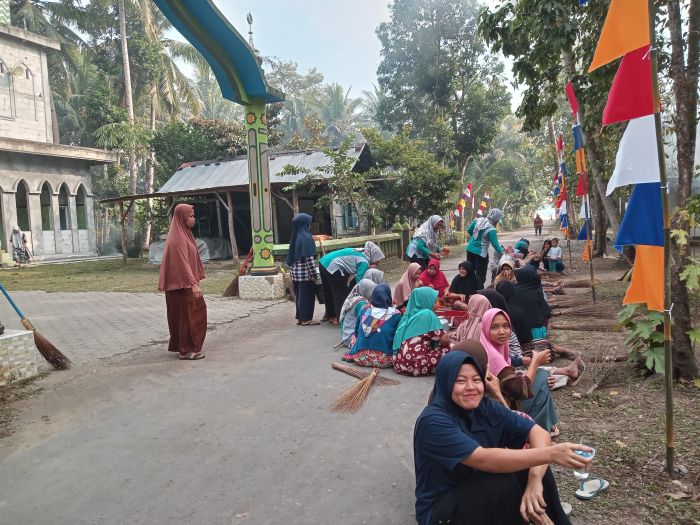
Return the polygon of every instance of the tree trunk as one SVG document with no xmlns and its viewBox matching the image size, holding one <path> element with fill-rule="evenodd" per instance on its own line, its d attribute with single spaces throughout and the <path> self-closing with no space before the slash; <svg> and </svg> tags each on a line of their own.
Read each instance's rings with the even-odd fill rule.
<svg viewBox="0 0 700 525">
<path fill-rule="evenodd" d="M 124 0 L 117 0 L 118 13 L 119 19 L 121 49 L 123 62 L 124 87 L 125 95 L 124 99 L 130 125 L 134 123 L 134 114 L 130 68 L 125 22 L 125 9 Z M 135 194 L 137 187 L 137 179 L 136 152 L 132 149 L 129 153 L 129 172 L 130 184 L 129 186 L 131 194 Z M 129 215 L 127 232 L 130 239 L 133 242 L 134 234 L 135 211 L 133 205 Z"/>
<path fill-rule="evenodd" d="M 151 198 L 147 198 L 147 213 L 146 226 L 143 244 L 144 248 L 148 249 L 151 240 L 152 228 L 153 207 Z M 155 153 L 155 149 L 151 146 L 148 165 L 148 186 L 147 190 L 150 195 L 154 190 L 155 164 L 156 158 Z M 151 97 L 150 118 L 150 128 L 152 132 L 156 130 L 156 115 L 155 92 L 155 86 L 153 89 Z"/>
<path fill-rule="evenodd" d="M 593 241 L 593 257 L 603 257 L 607 250 L 607 229 L 608 221 L 604 206 L 601 201 L 601 195 L 596 186 L 593 186 L 593 192 L 594 200 L 596 204 L 592 219 L 594 234 L 592 239 Z"/>
<path fill-rule="evenodd" d="M 696 142 L 698 90 L 698 74 L 700 67 L 700 51 L 697 44 L 700 33 L 700 0 L 691 0 L 688 15 L 688 32 L 687 43 L 683 37 L 683 27 L 679 0 L 668 0 L 668 21 L 671 44 L 671 59 L 670 70 L 676 107 L 674 122 L 677 144 L 678 183 L 677 194 L 678 207 L 684 207 L 691 196 Z M 679 275 L 689 262 L 685 247 L 672 242 L 671 247 L 671 292 L 673 300 L 673 323 L 672 327 L 673 373 L 675 378 L 693 379 L 699 376 L 699 371 L 688 332 L 692 327 L 687 286 L 681 280 Z M 671 229 L 689 230 L 689 222 L 678 214 L 674 214 Z M 687 65 L 685 64 L 684 47 L 688 43 Z"/>
<path fill-rule="evenodd" d="M 234 210 L 232 196 L 232 192 L 227 190 L 228 218 L 228 223 L 230 239 L 234 264 L 236 267 L 240 267 L 240 262 L 238 252 L 237 243 L 235 235 L 234 216 Z"/>
</svg>

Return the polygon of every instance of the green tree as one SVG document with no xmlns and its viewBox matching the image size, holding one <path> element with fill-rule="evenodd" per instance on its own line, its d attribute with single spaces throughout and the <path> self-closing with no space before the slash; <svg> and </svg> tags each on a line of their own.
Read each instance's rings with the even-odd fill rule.
<svg viewBox="0 0 700 525">
<path fill-rule="evenodd" d="M 336 147 L 347 138 L 349 134 L 358 129 L 361 122 L 360 110 L 363 99 L 350 97 L 350 88 L 345 91 L 342 86 L 336 83 L 326 86 L 320 99 L 313 103 L 313 108 L 318 115 L 326 124 L 325 132 L 332 146 Z"/>
<path fill-rule="evenodd" d="M 442 166 L 434 155 L 426 149 L 426 142 L 411 137 L 411 130 L 405 126 L 399 133 L 387 138 L 375 129 L 364 129 L 363 134 L 370 145 L 375 165 L 367 177 L 375 181 L 373 193 L 383 205 L 384 211 L 382 216 L 385 222 L 384 226 L 389 227 L 397 221 L 412 218 L 421 221 L 434 214 L 444 215 L 451 206 L 450 200 L 458 185 L 458 177 L 453 171 Z"/>
<path fill-rule="evenodd" d="M 501 78 L 502 68 L 495 56 L 488 51 L 477 33 L 478 4 L 473 0 L 398 0 L 392 4 L 391 20 L 380 25 L 377 31 L 382 47 L 382 60 L 377 71 L 380 87 L 386 91 L 387 96 L 379 105 L 378 118 L 383 128 L 400 129 L 405 125 L 411 125 L 414 134 L 429 140 L 433 133 L 433 143 L 442 140 L 441 132 L 447 125 L 451 131 L 451 143 L 442 153 L 446 156 L 439 159 L 455 166 L 461 172 L 470 157 L 488 151 L 501 119 L 509 112 L 509 97 Z"/>
</svg>

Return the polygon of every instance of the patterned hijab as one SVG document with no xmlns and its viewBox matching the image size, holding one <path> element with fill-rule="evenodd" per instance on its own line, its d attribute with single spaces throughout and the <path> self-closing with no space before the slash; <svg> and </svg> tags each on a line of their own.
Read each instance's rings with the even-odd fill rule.
<svg viewBox="0 0 700 525">
<path fill-rule="evenodd" d="M 386 321 L 399 312 L 392 304 L 391 290 L 388 284 L 379 284 L 374 290 L 370 299 L 370 306 L 366 307 L 361 317 L 361 325 L 364 335 L 368 336 L 380 329 Z"/>
<path fill-rule="evenodd" d="M 422 239 L 425 243 L 428 249 L 432 251 L 436 248 L 438 240 L 438 232 L 435 231 L 435 225 L 444 219 L 438 215 L 433 215 L 428 220 L 421 224 L 412 237 L 415 239 Z"/>
</svg>

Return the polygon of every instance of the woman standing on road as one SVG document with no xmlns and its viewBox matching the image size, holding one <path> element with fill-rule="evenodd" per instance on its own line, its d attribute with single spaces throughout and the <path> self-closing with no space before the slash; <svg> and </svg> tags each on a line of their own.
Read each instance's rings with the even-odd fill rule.
<svg viewBox="0 0 700 525">
<path fill-rule="evenodd" d="M 416 230 L 411 241 L 407 247 L 406 254 L 412 262 L 419 263 L 424 271 L 427 267 L 430 259 L 438 259 L 442 258 L 440 246 L 438 244 L 438 236 L 440 231 L 444 225 L 443 219 L 438 215 L 433 215 Z"/>
<path fill-rule="evenodd" d="M 490 243 L 500 258 L 504 253 L 504 249 L 499 244 L 496 230 L 496 226 L 504 216 L 503 212 L 500 209 L 494 208 L 488 212 L 487 216 L 476 219 L 468 226 L 467 231 L 471 236 L 466 248 L 468 259 L 474 266 L 477 275 L 484 287 L 489 263 L 488 251 Z"/>
<path fill-rule="evenodd" d="M 313 320 L 316 297 L 315 298 L 316 285 L 320 283 L 320 273 L 315 259 L 316 247 L 310 229 L 312 218 L 309 214 L 299 213 L 294 216 L 292 222 L 293 230 L 289 245 L 289 250 L 287 255 L 286 264 L 291 267 L 291 277 L 295 294 L 296 314 L 297 325 L 307 326 L 320 324 Z"/>
<path fill-rule="evenodd" d="M 203 266 L 196 245 L 195 239 L 191 230 L 195 223 L 194 208 L 188 204 L 178 204 L 175 209 L 165 245 L 160 271 L 159 290 L 165 292 L 170 341 L 168 351 L 179 353 L 180 360 L 197 360 L 205 357 L 202 348 L 206 334 L 207 324 L 207 310 L 199 282 L 205 278 Z"/>
</svg>

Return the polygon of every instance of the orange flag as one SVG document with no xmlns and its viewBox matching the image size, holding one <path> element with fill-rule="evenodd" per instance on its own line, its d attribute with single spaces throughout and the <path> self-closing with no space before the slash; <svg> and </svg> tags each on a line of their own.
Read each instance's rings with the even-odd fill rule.
<svg viewBox="0 0 700 525">
<path fill-rule="evenodd" d="M 663 311 L 664 307 L 664 255 L 662 246 L 656 246 L 636 245 L 636 256 L 630 285 L 623 301 L 623 304 L 646 303 L 648 310 Z"/>
<path fill-rule="evenodd" d="M 610 5 L 594 55 L 593 59 L 588 71 L 590 72 L 620 57 L 629 52 L 640 48 L 649 44 L 649 21 L 647 0 L 611 0 Z"/>
</svg>

